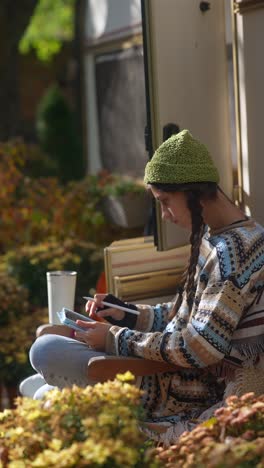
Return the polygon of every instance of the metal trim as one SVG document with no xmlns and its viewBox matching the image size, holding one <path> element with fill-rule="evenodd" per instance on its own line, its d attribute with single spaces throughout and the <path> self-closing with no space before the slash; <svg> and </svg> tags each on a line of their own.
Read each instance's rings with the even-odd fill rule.
<svg viewBox="0 0 264 468">
<path fill-rule="evenodd" d="M 125 49 L 131 48 L 136 46 L 140 46 L 143 44 L 143 40 L 142 33 L 138 33 L 126 37 L 120 38 L 116 38 L 100 43 L 90 43 L 86 40 L 83 41 L 82 46 L 83 53 L 88 53 L 96 55 L 106 53 L 113 50 L 120 49 L 120 50 Z"/>
<path fill-rule="evenodd" d="M 156 78 L 155 69 L 155 57 L 153 44 L 153 38 L 151 32 L 153 25 L 153 5 L 151 4 L 151 0 L 142 0 L 142 20 L 143 42 L 145 62 L 146 92 L 146 100 L 148 120 L 148 124 L 151 137 L 152 148 L 150 150 L 150 158 L 152 157 L 153 153 L 161 143 L 160 134 L 161 129 L 159 128 L 158 115 L 159 113 L 157 97 L 155 90 L 155 82 Z M 164 233 L 159 205 L 155 200 L 153 208 L 156 224 L 155 223 L 154 241 L 158 251 L 166 250 L 165 244 Z"/>
<path fill-rule="evenodd" d="M 237 28 L 237 18 L 234 12 L 234 7 L 235 1 L 231 0 L 233 3 L 233 8 L 231 8 L 232 22 L 233 48 L 233 60 L 234 82 L 235 109 L 236 128 L 237 160 L 237 171 L 238 185 L 233 188 L 234 200 L 242 210 L 244 206 L 243 191 L 243 170 L 241 142 L 241 126 L 240 103 L 239 80 L 238 51 Z"/>
<path fill-rule="evenodd" d="M 246 13 L 264 8 L 264 0 L 241 0 L 237 1 L 234 1 L 234 5 L 233 8 L 234 14 L 241 14 L 241 15 Z"/>
</svg>

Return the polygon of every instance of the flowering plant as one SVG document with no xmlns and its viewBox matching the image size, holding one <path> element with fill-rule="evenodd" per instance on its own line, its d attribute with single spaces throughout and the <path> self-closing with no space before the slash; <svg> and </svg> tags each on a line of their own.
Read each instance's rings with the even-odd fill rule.
<svg viewBox="0 0 264 468">
<path fill-rule="evenodd" d="M 152 467 L 157 466 L 148 459 L 147 451 L 143 449 L 145 441 L 145 437 L 139 428 L 139 421 L 143 415 L 140 403 L 141 391 L 133 385 L 130 385 L 128 379 L 132 378 L 131 374 L 127 373 L 116 378 L 115 380 L 82 389 L 75 386 L 70 389 L 54 390 L 46 394 L 43 400 L 35 400 L 24 398 L 17 398 L 17 407 L 13 410 L 7 410 L 0 414 L 0 459 L 3 467 L 19 467 L 23 468 L 39 467 L 44 468 L 57 467 L 103 467 L 107 468 L 130 467 Z"/>
<path fill-rule="evenodd" d="M 184 433 L 180 438 L 177 444 L 167 449 L 157 448 L 156 452 L 163 467 L 170 468 L 182 468 L 209 467 L 213 468 L 254 467 L 259 468 L 264 466 L 264 395 L 257 397 L 251 392 L 240 397 L 234 396 L 227 398 L 226 402 L 226 406 L 215 411 L 215 416 L 207 421 L 198 425 L 193 431 Z"/>
</svg>

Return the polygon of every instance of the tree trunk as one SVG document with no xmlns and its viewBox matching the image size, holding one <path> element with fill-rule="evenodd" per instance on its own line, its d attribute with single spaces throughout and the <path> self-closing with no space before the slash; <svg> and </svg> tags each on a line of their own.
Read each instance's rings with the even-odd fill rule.
<svg viewBox="0 0 264 468">
<path fill-rule="evenodd" d="M 0 5 L 0 98 L 0 141 L 4 141 L 12 137 L 19 135 L 21 127 L 20 113 L 19 79 L 18 59 L 19 55 L 18 48 L 19 42 L 29 22 L 38 0 L 1 0 Z"/>
</svg>

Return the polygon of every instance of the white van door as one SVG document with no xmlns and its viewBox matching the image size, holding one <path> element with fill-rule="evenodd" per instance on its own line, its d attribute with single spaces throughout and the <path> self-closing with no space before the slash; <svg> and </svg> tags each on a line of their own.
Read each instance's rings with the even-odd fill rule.
<svg viewBox="0 0 264 468">
<path fill-rule="evenodd" d="M 227 9 L 230 5 L 230 1 L 220 0 L 215 0 L 208 2 L 201 2 L 197 0 L 142 0 L 143 31 L 148 115 L 148 126 L 151 138 L 150 154 L 163 142 L 163 127 L 169 123 L 176 123 L 180 130 L 188 128 L 194 136 L 206 144 L 220 172 L 221 187 L 228 195 L 232 197 L 233 183 L 233 176 L 231 150 L 230 96 L 228 74 L 228 38 L 226 33 Z M 157 246 L 160 251 L 188 243 L 187 233 L 179 228 L 161 220 L 160 214 L 157 206 L 156 210 L 157 220 Z"/>
</svg>

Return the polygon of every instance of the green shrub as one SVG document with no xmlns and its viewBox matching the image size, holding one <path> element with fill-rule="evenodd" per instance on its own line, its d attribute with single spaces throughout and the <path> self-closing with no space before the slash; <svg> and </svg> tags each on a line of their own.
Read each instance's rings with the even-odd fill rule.
<svg viewBox="0 0 264 468">
<path fill-rule="evenodd" d="M 70 180 L 83 178 L 84 172 L 84 163 L 82 154 L 81 141 L 80 135 L 77 129 L 76 119 L 62 91 L 58 85 L 53 85 L 46 93 L 40 102 L 37 112 L 36 126 L 37 130 L 37 134 L 42 150 L 47 153 L 55 164 L 57 169 L 56 175 L 63 183 Z"/>
<path fill-rule="evenodd" d="M 83 295 L 87 295 L 91 289 L 95 287 L 98 278 L 103 268 L 103 254 L 102 249 L 98 248 L 95 244 L 83 241 L 71 239 L 67 239 L 60 242 L 52 240 L 32 246 L 25 246 L 9 252 L 5 255 L 4 260 L 6 262 L 8 274 L 16 278 L 19 283 L 28 289 L 30 303 L 41 307 L 47 305 L 47 287 L 46 272 L 53 270 L 72 270 L 77 271 L 76 300 L 76 304 L 83 303 L 81 299 Z"/>
</svg>

